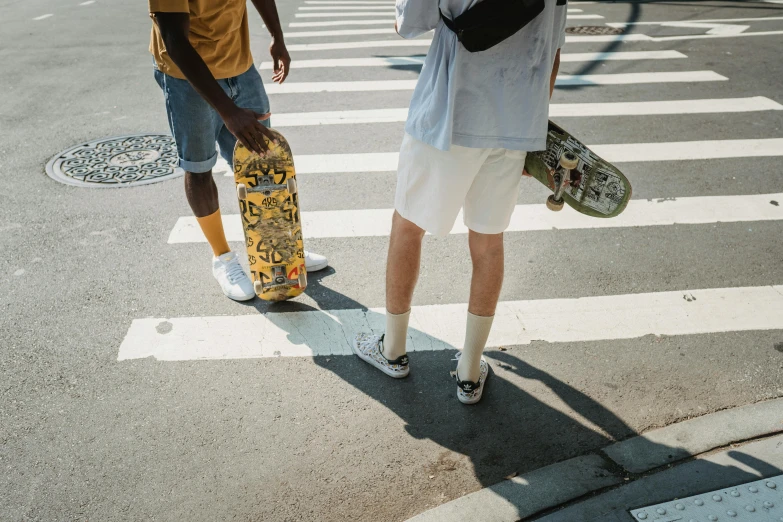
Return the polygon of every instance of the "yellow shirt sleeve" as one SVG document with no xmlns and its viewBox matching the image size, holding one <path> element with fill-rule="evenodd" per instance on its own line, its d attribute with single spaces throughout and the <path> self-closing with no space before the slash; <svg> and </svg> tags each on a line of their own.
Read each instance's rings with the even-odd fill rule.
<svg viewBox="0 0 783 522">
<path fill-rule="evenodd" d="M 169 13 L 190 13 L 188 0 L 148 0 L 150 13 L 160 12 Z"/>
</svg>

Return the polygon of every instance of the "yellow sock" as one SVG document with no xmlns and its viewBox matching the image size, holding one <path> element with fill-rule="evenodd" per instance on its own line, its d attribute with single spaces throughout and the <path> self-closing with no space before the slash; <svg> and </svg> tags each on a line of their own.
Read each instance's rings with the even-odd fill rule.
<svg viewBox="0 0 783 522">
<path fill-rule="evenodd" d="M 222 222 L 220 209 L 208 216 L 196 218 L 202 230 L 216 257 L 229 252 L 230 248 L 226 240 Z"/>
</svg>

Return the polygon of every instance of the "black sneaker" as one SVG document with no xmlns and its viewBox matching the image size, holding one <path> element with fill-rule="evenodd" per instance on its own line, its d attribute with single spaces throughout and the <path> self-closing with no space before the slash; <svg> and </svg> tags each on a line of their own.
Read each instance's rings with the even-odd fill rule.
<svg viewBox="0 0 783 522">
<path fill-rule="evenodd" d="M 480 401 L 483 393 L 484 385 L 488 376 L 488 363 L 482 355 L 480 362 L 480 373 L 478 382 L 460 380 L 456 370 L 450 373 L 457 380 L 457 396 L 460 402 L 464 404 L 474 404 Z M 458 361 L 463 352 L 458 351 L 453 360 Z"/>
</svg>

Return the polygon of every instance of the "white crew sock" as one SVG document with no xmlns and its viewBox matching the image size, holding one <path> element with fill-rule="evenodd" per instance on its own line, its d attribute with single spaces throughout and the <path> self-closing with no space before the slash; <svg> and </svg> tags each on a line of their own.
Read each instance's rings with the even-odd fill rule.
<svg viewBox="0 0 783 522">
<path fill-rule="evenodd" d="M 462 381 L 467 381 L 478 382 L 480 374 L 480 364 L 481 356 L 486 344 L 491 328 L 494 316 L 478 316 L 468 312 L 466 331 L 466 336 L 463 350 L 457 366 L 457 372 L 458 378 Z"/>
<path fill-rule="evenodd" d="M 410 310 L 402 314 L 390 314 L 387 309 L 386 314 L 386 327 L 383 345 L 383 354 L 387 359 L 394 360 L 401 356 L 406 354 L 406 347 L 407 333 L 410 314 Z"/>
</svg>

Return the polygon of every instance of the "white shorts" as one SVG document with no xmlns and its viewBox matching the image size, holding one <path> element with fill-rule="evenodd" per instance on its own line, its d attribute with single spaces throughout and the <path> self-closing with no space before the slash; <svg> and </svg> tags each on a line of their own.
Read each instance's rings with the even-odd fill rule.
<svg viewBox="0 0 783 522">
<path fill-rule="evenodd" d="M 476 232 L 486 234 L 499 234 L 508 227 L 517 200 L 526 152 L 495 148 L 469 148 L 452 145 L 449 151 L 442 151 L 420 141 L 406 133 L 400 150 L 395 201 L 395 208 L 400 215 L 428 232 L 438 235 L 447 235 L 452 229 L 460 210 L 464 207 L 463 220 L 466 227 Z"/>
</svg>

